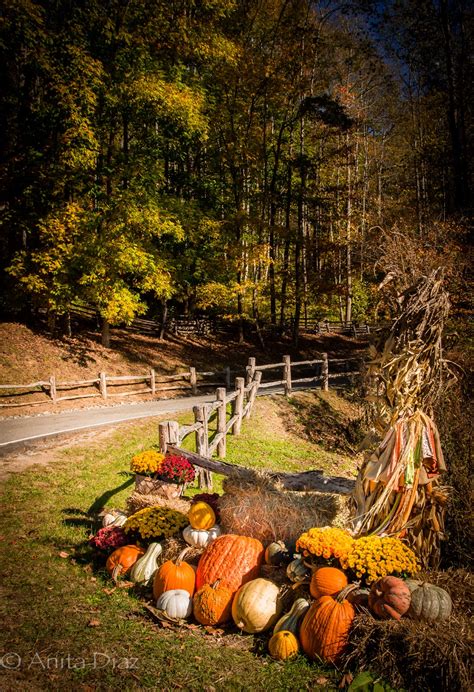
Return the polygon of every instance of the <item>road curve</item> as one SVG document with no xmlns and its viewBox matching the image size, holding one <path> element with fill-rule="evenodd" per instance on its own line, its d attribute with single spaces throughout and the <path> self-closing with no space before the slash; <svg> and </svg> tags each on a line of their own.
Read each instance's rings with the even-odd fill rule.
<svg viewBox="0 0 474 692">
<path fill-rule="evenodd" d="M 151 401 L 107 407 L 66 411 L 62 413 L 14 418 L 6 418 L 0 421 L 0 451 L 4 452 L 19 444 L 31 442 L 44 438 L 127 421 L 187 410 L 190 410 L 193 406 L 214 400 L 215 395 L 208 395 L 156 401 Z"/>
<path fill-rule="evenodd" d="M 20 445 L 24 446 L 45 438 L 78 432 L 97 427 L 117 424 L 123 422 L 177 412 L 189 410 L 194 406 L 215 400 L 215 394 L 204 395 L 154 401 L 139 402 L 132 404 L 122 404 L 115 406 L 73 410 L 55 414 L 48 414 L 0 419 L 0 455 L 7 454 L 16 447 Z M 263 389 L 258 392 L 258 396 L 283 393 L 283 388 L 279 386 Z M 307 384 L 302 386 L 295 385 L 294 390 L 313 389 Z"/>
</svg>

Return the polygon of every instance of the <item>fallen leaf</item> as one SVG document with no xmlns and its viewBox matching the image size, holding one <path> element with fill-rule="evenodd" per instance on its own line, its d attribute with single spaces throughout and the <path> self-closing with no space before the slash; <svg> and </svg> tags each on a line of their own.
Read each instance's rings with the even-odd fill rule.
<svg viewBox="0 0 474 692">
<path fill-rule="evenodd" d="M 62 551 L 58 553 L 61 558 L 67 558 L 69 557 L 69 553 L 66 552 L 66 551 Z"/>
<path fill-rule="evenodd" d="M 96 577 L 92 577 L 91 576 L 90 581 L 95 582 L 97 581 L 97 578 Z"/>
<path fill-rule="evenodd" d="M 97 627 L 101 625 L 101 623 L 99 620 L 95 619 L 91 619 L 88 623 L 88 626 L 91 627 Z"/>
<path fill-rule="evenodd" d="M 339 683 L 338 688 L 342 689 L 348 686 L 352 683 L 353 679 L 353 675 L 349 672 L 344 674 Z"/>
<path fill-rule="evenodd" d="M 117 587 L 112 587 L 114 588 L 103 588 L 102 590 L 105 594 L 110 596 L 111 594 L 115 592 L 116 588 Z"/>
<path fill-rule="evenodd" d="M 319 685 L 323 685 L 329 682 L 329 678 L 323 676 L 319 676 L 321 677 L 316 678 L 316 683 Z"/>
</svg>

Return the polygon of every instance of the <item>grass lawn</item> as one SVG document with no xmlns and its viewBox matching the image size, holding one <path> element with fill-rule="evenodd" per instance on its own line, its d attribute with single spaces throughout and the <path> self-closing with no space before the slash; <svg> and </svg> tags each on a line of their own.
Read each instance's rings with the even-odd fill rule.
<svg viewBox="0 0 474 692">
<path fill-rule="evenodd" d="M 2 488 L 2 516 L 0 522 L 0 614 L 2 618 L 0 690 L 101 689 L 129 689 L 268 690 L 334 689 L 339 676 L 329 669 L 313 664 L 301 656 L 285 664 L 274 662 L 265 652 L 263 638 L 239 634 L 235 628 L 214 632 L 197 626 L 180 629 L 161 627 L 150 620 L 143 606 L 143 599 L 130 588 L 115 588 L 100 565 L 93 565 L 87 541 L 90 532 L 98 526 L 93 516 L 104 506 L 123 507 L 132 489 L 131 479 L 125 475 L 132 455 L 156 442 L 157 422 L 148 420 L 118 429 L 94 442 L 51 452 L 51 463 L 9 476 Z M 275 398 L 259 399 L 253 417 L 245 422 L 239 438 L 228 437 L 228 461 L 258 468 L 281 469 L 333 468 L 337 462 L 347 469 L 350 460 L 339 453 L 328 452 L 288 431 L 285 421 L 291 413 Z M 183 416 L 180 422 L 189 422 L 189 416 Z"/>
</svg>

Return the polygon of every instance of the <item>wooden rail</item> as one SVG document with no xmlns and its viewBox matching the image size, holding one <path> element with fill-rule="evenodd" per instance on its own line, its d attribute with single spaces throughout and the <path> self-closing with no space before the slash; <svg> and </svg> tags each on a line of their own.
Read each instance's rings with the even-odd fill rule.
<svg viewBox="0 0 474 692">
<path fill-rule="evenodd" d="M 284 356 L 282 362 L 257 366 L 255 357 L 250 357 L 246 369 L 246 378 L 236 377 L 234 392 L 227 393 L 225 388 L 217 388 L 215 401 L 193 407 L 195 421 L 193 425 L 180 426 L 177 421 L 167 421 L 159 424 L 159 438 L 160 450 L 164 453 L 171 451 L 187 458 L 198 468 L 199 487 L 212 488 L 212 471 L 228 475 L 234 472 L 249 476 L 251 470 L 210 459 L 214 453 L 222 460 L 226 455 L 226 437 L 231 431 L 234 436 L 240 434 L 243 419 L 250 416 L 258 391 L 266 388 L 283 386 L 285 395 L 290 395 L 294 384 L 320 383 L 324 391 L 329 389 L 329 380 L 359 374 L 359 369 L 343 372 L 329 372 L 329 354 L 323 353 L 320 358 L 309 360 L 292 362 L 289 355 Z M 327 492 L 347 493 L 352 490 L 354 482 L 341 478 L 326 478 L 318 471 L 299 474 L 269 474 L 288 488 L 298 490 L 315 489 Z M 186 451 L 181 448 L 182 441 L 191 433 L 195 434 L 196 453 Z M 294 378 L 294 369 L 299 367 L 317 368 L 314 374 L 309 377 Z M 262 373 L 282 369 L 282 378 L 262 383 Z M 210 426 L 211 419 L 216 420 L 216 429 L 211 431 Z M 335 363 L 348 363 L 352 360 L 334 359 Z M 228 405 L 232 406 L 228 417 Z"/>
<path fill-rule="evenodd" d="M 95 378 L 63 382 L 58 382 L 53 374 L 49 379 L 27 384 L 0 384 L 0 399 L 10 399 L 14 397 L 22 397 L 33 394 L 45 394 L 45 399 L 41 401 L 28 401 L 0 403 L 0 408 L 6 408 L 42 405 L 49 402 L 56 403 L 63 401 L 100 397 L 104 400 L 111 398 L 151 394 L 153 397 L 162 392 L 184 390 L 196 395 L 199 388 L 206 388 L 224 384 L 229 387 L 230 379 L 230 368 L 225 368 L 221 371 L 205 372 L 198 371 L 193 366 L 187 371 L 171 375 L 157 375 L 155 370 L 151 367 L 146 374 L 132 375 L 108 375 L 103 371 Z M 72 390 L 77 390 L 87 388 L 93 391 L 79 394 L 67 394 Z M 143 386 L 124 392 L 123 386 Z M 213 377 L 213 381 L 208 381 L 209 377 Z"/>
<path fill-rule="evenodd" d="M 0 384 L 0 399 L 8 399 L 41 393 L 46 395 L 44 401 L 24 401 L 16 403 L 0 403 L 0 408 L 5 408 L 41 405 L 50 401 L 55 402 L 100 397 L 104 400 L 116 397 L 124 397 L 151 394 L 154 398 L 158 393 L 183 390 L 193 395 L 197 394 L 198 389 L 225 385 L 229 390 L 231 381 L 231 369 L 227 367 L 219 371 L 198 371 L 192 366 L 186 371 L 169 375 L 157 375 L 154 369 L 150 368 L 146 374 L 134 375 L 108 375 L 104 372 L 100 372 L 97 378 L 64 382 L 58 382 L 54 375 L 47 379 L 27 384 Z M 334 371 L 334 365 L 337 369 L 342 364 L 346 365 L 358 359 L 329 359 L 327 353 L 322 353 L 319 358 L 292 362 L 289 355 L 285 355 L 281 362 L 257 365 L 255 357 L 250 357 L 247 364 L 245 382 L 247 386 L 254 382 L 258 373 L 259 389 L 268 389 L 283 386 L 285 395 L 290 395 L 295 384 L 312 384 L 328 391 L 330 380 L 356 376 L 359 371 L 353 368 L 342 372 Z M 231 403 L 242 395 L 237 391 L 225 394 L 226 403 Z M 296 368 L 305 368 L 313 371 L 303 376 L 297 377 Z M 76 390 L 88 387 L 91 391 L 84 393 L 67 394 L 72 390 Z M 135 385 L 142 386 L 125 392 L 121 387 Z M 268 375 L 272 371 L 280 371 L 274 379 L 267 379 Z M 244 415 L 248 415 L 248 402 L 243 406 Z M 214 411 L 220 406 L 219 402 L 214 402 Z M 11 390 L 22 390 L 17 393 Z M 225 445 L 221 440 L 221 448 Z M 266 379 L 262 382 L 264 374 Z"/>
<path fill-rule="evenodd" d="M 181 426 L 177 421 L 166 421 L 159 424 L 159 438 L 160 450 L 165 453 L 173 445 L 180 448 L 183 441 L 191 434 L 195 434 L 195 446 L 198 454 L 209 458 L 215 451 L 220 459 L 226 457 L 226 439 L 228 434 L 239 435 L 241 430 L 242 420 L 250 416 L 261 381 L 261 372 L 256 372 L 252 380 L 246 385 L 244 377 L 237 377 L 235 381 L 235 390 L 227 395 L 225 388 L 221 387 L 216 390 L 214 401 L 193 407 L 194 424 Z M 200 466 L 198 477 L 200 487 L 212 488 L 212 477 L 209 469 Z M 215 422 L 215 429 L 211 429 L 211 422 Z"/>
</svg>

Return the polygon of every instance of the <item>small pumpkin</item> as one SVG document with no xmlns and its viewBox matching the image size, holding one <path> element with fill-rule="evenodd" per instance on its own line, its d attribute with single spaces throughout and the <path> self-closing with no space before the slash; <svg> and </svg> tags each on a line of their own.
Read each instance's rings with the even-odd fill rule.
<svg viewBox="0 0 474 692">
<path fill-rule="evenodd" d="M 299 644 L 297 638 L 291 631 L 281 630 L 271 636 L 268 646 L 270 655 L 277 660 L 286 660 L 298 654 L 299 648 Z"/>
<path fill-rule="evenodd" d="M 265 563 L 269 565 L 279 566 L 285 563 L 289 562 L 289 553 L 287 547 L 283 541 L 276 541 L 269 544 L 265 550 Z"/>
<path fill-rule="evenodd" d="M 132 567 L 138 559 L 146 552 L 141 548 L 135 545 L 127 545 L 116 549 L 108 558 L 106 564 L 106 569 L 115 581 L 117 580 L 119 576 L 124 576 Z"/>
<path fill-rule="evenodd" d="M 372 584 L 368 600 L 370 609 L 377 615 L 383 619 L 394 619 L 399 620 L 408 610 L 410 606 L 411 598 L 410 590 L 405 581 L 397 577 L 391 576 L 387 576 L 378 580 Z"/>
<path fill-rule="evenodd" d="M 301 619 L 310 607 L 310 602 L 302 597 L 295 600 L 291 609 L 289 612 L 284 614 L 277 622 L 274 627 L 273 632 L 275 634 L 280 631 L 287 631 L 291 632 L 296 636 L 297 636 Z"/>
<path fill-rule="evenodd" d="M 407 579 L 405 582 L 409 589 L 411 594 L 411 600 L 408 615 L 414 619 L 428 621 L 440 621 L 448 619 L 452 611 L 452 601 L 448 592 L 440 587 L 429 583 L 416 580 Z"/>
<path fill-rule="evenodd" d="M 212 585 L 206 584 L 194 595 L 193 604 L 193 610 L 194 616 L 199 623 L 212 626 L 226 622 L 231 619 L 232 614 L 231 611 L 233 596 L 233 592 L 225 587 L 220 587 L 219 581 Z"/>
<path fill-rule="evenodd" d="M 226 587 L 235 593 L 241 585 L 257 577 L 260 572 L 260 568 L 264 555 L 264 549 L 262 543 L 257 539 L 249 537 L 231 534 L 227 534 L 217 538 L 209 545 L 205 549 L 199 561 L 196 576 L 196 588 L 200 589 L 204 584 L 212 584 L 219 579 L 221 587 Z"/>
<path fill-rule="evenodd" d="M 166 591 L 173 590 L 186 590 L 192 598 L 195 588 L 195 572 L 192 566 L 185 562 L 184 557 L 190 548 L 185 548 L 179 555 L 175 561 L 169 559 L 159 567 L 155 574 L 153 585 L 153 595 L 156 600 Z"/>
<path fill-rule="evenodd" d="M 258 578 L 248 582 L 241 587 L 237 592 L 232 603 L 232 616 L 237 627 L 251 634 L 263 631 L 269 629 L 280 616 L 282 609 L 282 605 L 279 587 L 268 579 Z"/>
<path fill-rule="evenodd" d="M 131 581 L 143 585 L 147 585 L 151 582 L 158 567 L 158 561 L 162 551 L 162 547 L 160 543 L 156 542 L 150 544 L 144 555 L 137 560 L 131 569 L 130 576 Z"/>
<path fill-rule="evenodd" d="M 348 587 L 335 597 L 329 596 L 322 596 L 311 605 L 304 618 L 300 630 L 300 639 L 303 650 L 311 659 L 321 658 L 334 664 L 343 652 L 347 644 L 350 629 L 355 616 L 355 611 L 353 606 L 346 598 L 348 591 L 352 587 Z"/>
<path fill-rule="evenodd" d="M 191 505 L 191 507 L 188 513 L 188 519 L 190 524 L 194 529 L 207 530 L 213 527 L 216 523 L 216 516 L 214 511 L 208 503 L 201 501 Z"/>
<path fill-rule="evenodd" d="M 310 570 L 304 563 L 303 558 L 300 556 L 290 562 L 286 570 L 287 576 L 292 582 L 297 583 L 305 581 L 309 579 L 311 574 Z"/>
<path fill-rule="evenodd" d="M 320 598 L 321 596 L 328 595 L 332 596 L 344 589 L 348 584 L 347 578 L 344 572 L 336 567 L 318 567 L 312 574 L 310 585 L 310 592 L 314 599 Z"/>
<path fill-rule="evenodd" d="M 193 610 L 192 599 L 188 591 L 181 589 L 172 589 L 164 592 L 157 600 L 156 605 L 157 609 L 164 611 L 169 617 L 179 619 L 184 619 L 190 616 Z"/>
<path fill-rule="evenodd" d="M 183 531 L 183 538 L 190 546 L 198 548 L 204 548 L 206 547 L 221 534 L 221 529 L 217 524 L 208 530 L 200 529 L 196 529 L 189 525 Z"/>
</svg>

